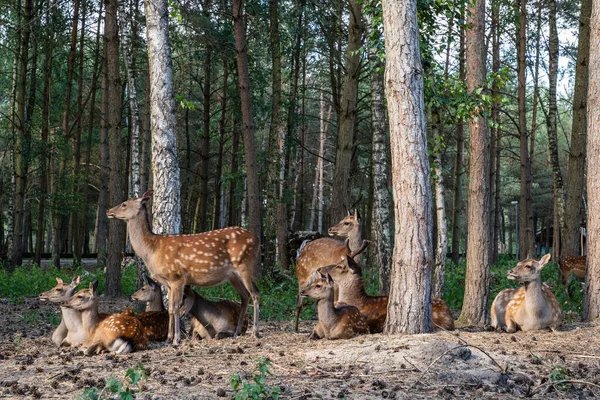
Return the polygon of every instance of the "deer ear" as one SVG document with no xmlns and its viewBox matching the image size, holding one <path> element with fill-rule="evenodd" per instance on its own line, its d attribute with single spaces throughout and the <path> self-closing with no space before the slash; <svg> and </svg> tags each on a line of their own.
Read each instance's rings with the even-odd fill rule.
<svg viewBox="0 0 600 400">
<path fill-rule="evenodd" d="M 61 278 L 57 277 L 56 276 L 56 280 L 58 284 L 63 284 L 64 282 Z"/>
<path fill-rule="evenodd" d="M 358 220 L 362 219 L 361 218 L 360 214 L 357 208 L 355 208 L 354 213 L 354 217 Z"/>
<path fill-rule="evenodd" d="M 538 263 L 539 263 L 539 268 L 537 269 L 541 269 L 550 261 L 551 255 L 551 253 L 548 253 L 542 257 Z"/>
<path fill-rule="evenodd" d="M 78 275 L 76 276 L 75 276 L 71 282 L 71 286 L 73 287 L 77 287 L 75 286 L 79 285 L 80 281 L 80 276 Z"/>
<path fill-rule="evenodd" d="M 156 283 L 157 284 L 150 276 L 146 276 L 147 283 L 153 288 L 156 287 Z"/>
<path fill-rule="evenodd" d="M 153 190 L 151 189 L 149 189 L 142 195 L 141 200 L 142 203 L 145 203 L 150 200 L 153 194 Z"/>
<path fill-rule="evenodd" d="M 323 272 L 320 267 L 317 271 L 319 274 L 321 279 L 322 278 L 326 278 L 328 275 L 328 273 L 327 272 Z"/>
<path fill-rule="evenodd" d="M 351 248 L 350 247 L 350 239 L 348 238 L 346 238 L 345 242 L 346 250 L 346 254 L 351 254 L 352 252 Z"/>
<path fill-rule="evenodd" d="M 329 286 L 333 286 L 334 282 L 330 274 L 329 276 L 329 273 L 326 273 L 327 281 L 329 285 Z"/>
</svg>

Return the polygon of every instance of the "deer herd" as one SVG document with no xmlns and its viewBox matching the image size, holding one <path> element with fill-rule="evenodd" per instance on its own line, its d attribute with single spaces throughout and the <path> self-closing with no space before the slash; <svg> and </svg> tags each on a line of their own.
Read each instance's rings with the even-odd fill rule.
<svg viewBox="0 0 600 400">
<path fill-rule="evenodd" d="M 149 342 L 166 341 L 178 346 L 181 341 L 181 316 L 190 315 L 189 336 L 193 339 L 219 339 L 244 334 L 248 327 L 247 309 L 251 298 L 253 302 L 253 317 L 252 334 L 258 338 L 259 293 L 254 279 L 260 250 L 259 240 L 254 234 L 240 227 L 232 227 L 192 235 L 156 235 L 150 229 L 147 203 L 153 194 L 150 189 L 142 197 L 128 200 L 108 211 L 107 216 L 125 221 L 133 250 L 144 262 L 150 274 L 145 285 L 132 295 L 132 300 L 146 302 L 146 311 L 136 316 L 131 308 L 111 315 L 98 312 L 97 283 L 90 283 L 89 287 L 76 291 L 81 279 L 77 275 L 69 284 L 57 277 L 57 286 L 40 295 L 40 300 L 60 304 L 62 320 L 52 335 L 52 341 L 58 346 L 78 347 L 87 355 L 107 351 L 121 354 L 146 348 Z M 304 244 L 296 261 L 296 273 L 299 289 L 293 330 L 298 331 L 298 320 L 305 296 L 317 301 L 318 322 L 309 337 L 313 339 L 347 339 L 357 335 L 383 332 L 387 315 L 388 297 L 367 295 L 363 281 L 364 251 L 368 244 L 363 238 L 360 217 L 357 210 L 328 230 L 330 235 L 344 238 L 345 242 L 330 238 L 320 238 Z M 539 260 L 525 259 L 508 272 L 508 278 L 523 283 L 522 287 L 505 289 L 496 296 L 491 308 L 492 327 L 511 333 L 520 330 L 556 329 L 563 321 L 559 303 L 549 287 L 542 283 L 540 273 L 550 260 L 548 253 Z M 242 299 L 240 303 L 225 300 L 213 301 L 206 299 L 193 290 L 192 286 L 206 287 L 218 285 L 229 280 Z M 454 317 L 443 299 L 432 298 L 432 326 L 446 330 L 454 330 Z M 580 278 L 585 276 L 585 256 L 563 258 L 560 263 L 561 280 L 567 288 L 571 273 Z M 164 307 L 161 285 L 168 291 L 168 307 Z"/>
</svg>

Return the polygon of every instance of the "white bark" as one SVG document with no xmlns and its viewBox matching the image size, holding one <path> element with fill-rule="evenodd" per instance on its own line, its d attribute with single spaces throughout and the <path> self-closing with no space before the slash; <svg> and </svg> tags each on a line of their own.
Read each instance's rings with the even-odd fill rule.
<svg viewBox="0 0 600 400">
<path fill-rule="evenodd" d="M 443 178 L 442 163 L 441 141 L 441 126 L 434 127 L 436 145 L 434 171 L 435 175 L 435 191 L 437 230 L 437 246 L 435 250 L 434 275 L 433 292 L 433 296 L 439 298 L 443 297 L 445 270 L 445 261 L 448 248 L 447 224 L 445 202 L 445 190 Z"/>
</svg>

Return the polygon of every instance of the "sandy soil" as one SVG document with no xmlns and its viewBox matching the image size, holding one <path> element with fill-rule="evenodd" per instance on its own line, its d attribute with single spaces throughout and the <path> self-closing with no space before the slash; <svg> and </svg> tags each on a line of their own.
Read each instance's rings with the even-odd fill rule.
<svg viewBox="0 0 600 400">
<path fill-rule="evenodd" d="M 140 381 L 141 390 L 135 396 L 139 399 L 200 399 L 233 398 L 234 392 L 228 381 L 233 372 L 249 378 L 259 357 L 266 356 L 272 362 L 271 375 L 266 384 L 281 388 L 281 398 L 288 399 L 371 399 L 470 398 L 509 399 L 521 397 L 547 398 L 600 398 L 600 324 L 579 324 L 563 326 L 560 331 L 508 334 L 465 328 L 452 332 L 439 332 L 427 335 L 401 336 L 372 335 L 337 341 L 310 341 L 307 337 L 314 322 L 308 320 L 301 325 L 301 333 L 292 333 L 290 322 L 261 322 L 261 339 L 244 336 L 234 341 L 230 339 L 193 343 L 188 340 L 175 349 L 156 342 L 146 351 L 120 356 L 105 354 L 89 357 L 79 354 L 76 349 L 56 348 L 50 338 L 53 328 L 48 321 L 58 310 L 52 305 L 29 299 L 16 305 L 0 299 L 0 398 L 78 398 L 87 387 L 103 388 L 106 381 L 111 376 L 123 381 L 127 370 L 141 363 L 147 369 L 148 379 Z M 101 311 L 118 311 L 131 304 L 124 299 L 101 303 Z M 106 390 L 101 398 L 111 398 Z"/>
</svg>

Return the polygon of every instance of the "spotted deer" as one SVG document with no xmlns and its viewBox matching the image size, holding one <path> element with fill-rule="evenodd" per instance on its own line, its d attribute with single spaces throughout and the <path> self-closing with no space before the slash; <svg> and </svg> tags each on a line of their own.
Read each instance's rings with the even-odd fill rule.
<svg viewBox="0 0 600 400">
<path fill-rule="evenodd" d="M 334 306 L 334 282 L 330 275 L 326 273 L 312 283 L 309 287 L 302 290 L 301 294 L 317 300 L 318 322 L 310 336 L 311 339 L 317 339 L 324 338 L 332 340 L 335 339 L 348 339 L 361 334 L 365 334 L 369 333 L 369 329 L 366 319 L 356 307 L 349 305 Z"/>
<path fill-rule="evenodd" d="M 586 256 L 568 256 L 561 258 L 559 263 L 560 279 L 565 289 L 566 294 L 570 297 L 569 287 L 569 283 L 571 275 L 575 275 L 576 278 L 580 280 L 584 280 L 586 272 Z"/>
<path fill-rule="evenodd" d="M 98 354 L 104 350 L 120 354 L 128 353 L 146 348 L 148 339 L 144 332 L 141 322 L 133 316 L 131 309 L 126 309 L 122 314 L 113 314 L 102 320 L 98 313 L 98 307 L 97 284 L 90 283 L 89 288 L 78 291 L 73 297 L 63 303 L 64 307 L 71 308 L 80 312 L 84 329 L 87 337 L 80 348 L 85 355 Z"/>
<path fill-rule="evenodd" d="M 365 317 L 369 326 L 371 333 L 382 333 L 387 316 L 388 296 L 372 296 L 367 294 L 362 277 L 362 268 L 354 261 L 352 257 L 348 256 L 343 260 L 336 264 L 318 268 L 318 273 L 328 273 L 339 287 L 339 293 L 338 302 L 351 305 L 356 306 Z M 454 330 L 454 320 L 451 311 L 445 302 L 441 299 L 437 298 L 432 298 L 432 318 L 434 327 L 440 327 L 446 330 Z"/>
<path fill-rule="evenodd" d="M 169 317 L 168 313 L 165 309 L 162 299 L 162 293 L 161 286 L 149 277 L 146 277 L 147 283 L 130 297 L 132 300 L 146 302 L 146 310 L 135 317 L 142 323 L 144 331 L 149 341 L 165 341 L 167 338 L 169 321 Z"/>
<path fill-rule="evenodd" d="M 315 271 L 320 267 L 336 263 L 344 259 L 347 254 L 347 249 L 344 242 L 331 238 L 320 238 L 313 241 L 308 242 L 302 249 L 296 261 L 296 274 L 298 282 L 298 295 L 296 307 L 294 326 L 294 330 L 298 332 L 299 317 L 303 304 L 302 290 L 307 287 L 320 276 Z M 360 247 L 363 241 L 363 235 L 360 215 L 356 209 L 354 214 L 349 214 L 337 224 L 329 229 L 330 235 L 349 239 L 351 249 L 356 249 Z"/>
<path fill-rule="evenodd" d="M 238 319 L 234 336 L 240 333 L 251 296 L 254 305 L 253 334 L 258 338 L 259 293 L 254 280 L 254 275 L 260 249 L 258 238 L 252 233 L 240 227 L 233 227 L 191 235 L 157 235 L 152 232 L 149 225 L 146 204 L 151 199 L 152 189 L 139 198 L 128 200 L 114 207 L 107 212 L 108 217 L 126 221 L 131 244 L 137 255 L 141 257 L 148 269 L 152 278 L 167 287 L 169 302 L 168 306 L 169 326 L 167 341 L 179 346 L 181 340 L 179 312 L 185 285 L 192 285 L 205 287 L 218 285 L 229 280 L 241 298 L 241 312 Z"/>
<path fill-rule="evenodd" d="M 204 339 L 220 339 L 233 336 L 241 309 L 240 304 L 232 301 L 226 300 L 213 301 L 207 300 L 188 286 L 185 288 L 183 304 L 180 310 L 180 315 L 183 316 L 187 314 L 191 316 L 191 325 L 190 334 L 193 340 L 197 338 Z M 244 315 L 244 322 L 242 327 L 241 334 L 246 332 L 248 325 L 248 318 Z"/>
<path fill-rule="evenodd" d="M 493 327 L 497 329 L 503 329 L 510 333 L 514 333 L 519 328 L 524 331 L 537 330 L 548 328 L 555 329 L 559 327 L 562 321 L 562 313 L 558 301 L 549 287 L 542 283 L 540 273 L 550 260 L 551 254 L 547 254 L 538 261 L 531 259 L 526 259 L 518 263 L 515 268 L 508 272 L 508 278 L 525 284 L 519 288 L 511 288 L 502 290 L 496 297 L 491 308 L 491 322 Z"/>
</svg>

